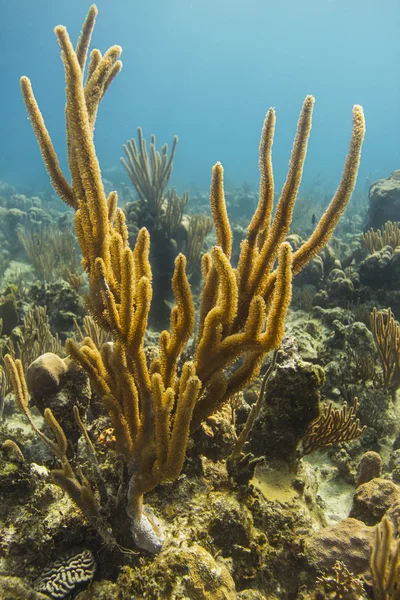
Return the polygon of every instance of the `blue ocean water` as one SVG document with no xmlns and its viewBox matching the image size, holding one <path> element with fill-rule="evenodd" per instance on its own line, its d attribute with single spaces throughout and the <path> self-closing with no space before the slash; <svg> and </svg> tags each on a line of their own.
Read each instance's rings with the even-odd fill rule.
<svg viewBox="0 0 400 600">
<path fill-rule="evenodd" d="M 138 125 L 142 126 L 145 136 L 155 133 L 159 144 L 171 143 L 174 133 L 180 137 L 171 183 L 179 188 L 208 187 L 212 165 L 219 159 L 223 164 L 228 185 L 240 185 L 245 181 L 258 185 L 258 145 L 264 114 L 271 105 L 277 109 L 277 122 L 274 149 L 274 165 L 278 188 L 284 180 L 298 115 L 304 97 L 311 92 L 316 98 L 313 126 L 303 184 L 308 186 L 318 177 L 327 189 L 333 189 L 339 180 L 351 130 L 351 111 L 354 103 L 361 104 L 365 110 L 367 129 L 358 185 L 364 188 L 370 181 L 386 176 L 400 165 L 400 78 L 398 72 L 400 49 L 398 30 L 400 7 L 398 0 L 375 1 L 371 0 L 240 0 L 97 0 L 99 12 L 93 39 L 93 45 L 104 52 L 112 43 L 123 46 L 123 69 L 108 91 L 100 109 L 95 136 L 97 149 L 104 175 L 116 185 L 127 178 L 119 163 L 123 143 L 135 134 Z M 0 179 L 36 190 L 49 189 L 48 179 L 19 92 L 19 76 L 30 76 L 42 111 L 63 165 L 65 161 L 63 68 L 53 28 L 58 24 L 66 25 L 74 43 L 90 4 L 81 0 L 0 0 L 0 66 L 2 81 L 0 100 Z"/>
</svg>

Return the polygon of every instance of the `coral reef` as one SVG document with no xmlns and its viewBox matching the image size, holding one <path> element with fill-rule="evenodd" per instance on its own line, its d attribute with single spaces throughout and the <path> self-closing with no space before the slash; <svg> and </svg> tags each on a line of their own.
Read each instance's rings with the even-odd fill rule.
<svg viewBox="0 0 400 600">
<path fill-rule="evenodd" d="M 324 374 L 322 369 L 302 360 L 293 339 L 286 338 L 278 352 L 276 369 L 266 386 L 265 399 L 260 414 L 249 437 L 248 448 L 255 456 L 264 456 L 268 462 L 281 461 L 285 462 L 291 466 L 297 461 L 297 449 L 300 442 L 304 437 L 310 423 L 318 416 L 320 397 L 320 391 L 324 382 Z"/>
<path fill-rule="evenodd" d="M 172 281 L 174 259 L 183 251 L 187 259 L 187 273 L 191 275 L 195 269 L 199 267 L 201 254 L 205 239 L 212 228 L 212 220 L 204 214 L 184 215 L 184 209 L 189 200 L 189 195 L 186 191 L 180 198 L 175 189 L 166 190 L 172 171 L 174 157 L 178 138 L 174 137 L 170 155 L 166 143 L 159 153 L 156 149 L 156 138 L 152 135 L 149 147 L 149 156 L 140 126 L 138 132 L 138 145 L 134 139 L 129 140 L 124 146 L 126 158 L 121 160 L 139 197 L 137 201 L 127 203 L 124 207 L 129 243 L 133 247 L 141 228 L 145 226 L 151 236 L 150 260 L 152 265 L 153 300 L 149 316 L 149 325 L 159 327 L 167 327 L 169 316 L 169 305 L 173 298 Z"/>
<path fill-rule="evenodd" d="M 46 166 L 55 189 L 62 199 L 76 211 L 75 225 L 89 282 L 89 306 L 102 328 L 113 332 L 115 343 L 98 350 L 88 337 L 80 347 L 70 339 L 67 343 L 67 351 L 89 375 L 93 387 L 102 398 L 114 426 L 117 452 L 125 457 L 130 477 L 127 494 L 127 512 L 132 522 L 132 532 L 137 545 L 153 553 L 162 547 L 163 535 L 155 517 L 143 508 L 143 495 L 160 483 L 178 476 L 182 467 L 189 434 L 256 376 L 266 353 L 278 346 L 283 337 L 284 321 L 291 296 L 291 280 L 325 245 L 350 198 L 356 179 L 364 130 L 363 112 L 357 105 L 353 111 L 353 131 L 342 180 L 335 195 L 312 235 L 294 254 L 286 240 L 304 164 L 314 99 L 308 95 L 301 111 L 287 179 L 271 223 L 274 196 L 271 155 L 276 113 L 270 108 L 264 123 L 260 148 L 261 185 L 259 203 L 249 227 L 236 270 L 230 264 L 232 234 L 225 207 L 222 166 L 218 163 L 213 169 L 211 189 L 211 209 L 218 244 L 204 258 L 202 268 L 205 281 L 202 294 L 197 339 L 193 361 L 187 361 L 179 374 L 178 361 L 194 329 L 194 305 L 185 270 L 186 261 L 183 255 L 177 256 L 172 282 L 176 304 L 171 313 L 171 332 L 162 331 L 159 344 L 159 356 L 147 366 L 144 348 L 144 337 L 152 295 L 148 231 L 142 228 L 132 251 L 128 244 L 128 234 L 123 213 L 117 206 L 117 194 L 112 192 L 106 197 L 93 141 L 93 129 L 99 103 L 121 66 L 119 46 L 112 46 L 100 60 L 99 53 L 91 53 L 87 79 L 83 79 L 87 54 L 97 11 L 92 5 L 85 21 L 77 47 L 73 48 L 66 29 L 60 26 L 55 29 L 63 54 L 67 86 L 66 127 L 72 185 L 63 175 L 28 78 L 21 77 L 21 89 Z M 70 493 L 89 519 L 101 521 L 91 489 L 85 479 L 80 483 L 67 459 L 66 434 L 49 408 L 43 413 L 57 440 L 54 444 L 34 426 L 28 406 L 28 398 L 21 362 L 8 357 L 15 392 L 34 429 L 62 463 L 63 471 L 57 471 L 57 483 Z M 153 144 L 153 171 L 166 162 L 156 152 Z M 245 362 L 232 372 L 226 368 L 243 356 Z M 146 158 L 145 145 L 141 144 L 142 163 Z M 277 257 L 278 267 L 272 270 Z"/>
<path fill-rule="evenodd" d="M 276 111 L 267 111 L 259 148 L 260 190 L 256 194 L 248 183 L 236 190 L 225 183 L 222 165 L 213 166 L 209 209 L 205 190 L 181 194 L 168 188 L 176 148 L 157 150 L 154 136 L 148 149 L 140 129 L 138 143 L 130 141 L 126 163 L 138 200 L 125 184 L 118 197 L 129 200 L 121 210 L 111 181 L 102 179 L 93 134 L 99 103 L 121 68 L 119 46 L 87 54 L 98 9 L 91 6 L 75 48 L 63 26 L 56 27 L 66 74 L 66 132 L 71 182 L 63 174 L 27 77 L 20 80 L 25 102 L 52 184 L 70 212 L 52 205 L 45 194 L 31 195 L 5 184 L 0 184 L 0 236 L 3 243 L 0 357 L 0 597 L 40 600 L 51 597 L 101 598 L 297 600 L 397 598 L 398 590 L 398 523 L 400 500 L 399 326 L 400 296 L 397 273 L 399 229 L 395 214 L 385 219 L 392 203 L 387 184 L 371 186 L 370 230 L 365 232 L 366 194 L 359 193 L 335 237 L 331 237 L 354 188 L 364 130 L 362 109 L 354 107 L 352 136 L 344 173 L 333 201 L 318 176 L 296 206 L 315 100 L 308 95 L 301 110 L 285 183 L 279 198 L 275 193 L 271 155 Z M 212 223 L 214 247 L 203 245 Z M 52 256 L 43 256 L 43 246 L 50 247 Z"/>
<path fill-rule="evenodd" d="M 368 227 L 376 229 L 382 227 L 388 221 L 398 221 L 400 213 L 400 170 L 395 170 L 388 178 L 376 181 L 371 186 L 369 192 Z"/>
</svg>

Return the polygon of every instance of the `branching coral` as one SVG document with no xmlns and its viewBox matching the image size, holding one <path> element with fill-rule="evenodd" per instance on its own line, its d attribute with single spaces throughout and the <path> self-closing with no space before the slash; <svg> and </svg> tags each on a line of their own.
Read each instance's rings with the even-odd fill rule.
<svg viewBox="0 0 400 600">
<path fill-rule="evenodd" d="M 187 258 L 187 268 L 189 273 L 192 273 L 196 266 L 199 264 L 202 250 L 206 236 L 212 231 L 213 223 L 211 218 L 204 214 L 196 214 L 190 216 L 190 221 L 188 231 L 187 243 L 185 249 L 185 254 Z"/>
<path fill-rule="evenodd" d="M 393 525 L 388 517 L 385 515 L 380 524 L 377 525 L 374 542 L 371 548 L 370 567 L 373 581 L 374 597 L 378 600 L 400 600 L 400 539 L 394 535 Z"/>
<path fill-rule="evenodd" d="M 367 232 L 362 235 L 362 239 L 365 245 L 371 254 L 382 249 L 385 246 L 389 246 L 393 249 L 397 248 L 400 244 L 400 222 L 394 222 L 388 221 L 382 230 L 380 229 L 375 230 L 372 228 Z"/>
<path fill-rule="evenodd" d="M 77 277 L 80 270 L 80 261 L 78 253 L 76 250 L 76 239 L 73 231 L 67 229 L 60 231 L 53 226 L 49 226 L 34 230 L 19 228 L 17 233 L 18 237 L 37 276 L 41 281 L 51 282 L 59 278 L 67 280 L 69 273 Z"/>
<path fill-rule="evenodd" d="M 101 516 L 100 507 L 95 497 L 91 486 L 87 479 L 81 474 L 78 478 L 67 456 L 68 441 L 61 426 L 50 409 L 46 408 L 44 412 L 45 422 L 54 435 L 55 441 L 49 438 L 35 425 L 29 406 L 29 395 L 23 371 L 22 363 L 19 359 L 14 360 L 10 355 L 6 355 L 5 360 L 8 371 L 12 381 L 15 394 L 21 409 L 24 413 L 34 431 L 60 461 L 62 469 L 56 469 L 51 471 L 53 482 L 67 492 L 71 498 L 81 510 L 88 520 L 99 532 L 107 543 L 114 543 L 111 532 Z M 83 429 L 83 425 L 75 406 L 75 416 L 78 423 Z"/>
<path fill-rule="evenodd" d="M 400 384 L 400 327 L 396 321 L 390 308 L 385 311 L 378 311 L 375 307 L 370 314 L 370 324 L 376 346 L 382 366 L 383 378 L 383 384 L 385 388 L 392 390 L 392 398 L 395 400 L 396 391 Z"/>
<path fill-rule="evenodd" d="M 307 242 L 294 253 L 286 240 L 304 164 L 314 101 L 312 95 L 306 98 L 300 116 L 287 178 L 272 221 L 274 190 L 271 155 L 276 113 L 270 108 L 265 121 L 260 146 L 261 183 L 259 203 L 243 243 L 237 269 L 230 264 L 232 233 L 225 206 L 222 166 L 217 162 L 212 171 L 211 206 L 217 241 L 211 252 L 204 255 L 202 263 L 204 282 L 194 358 L 182 364 L 181 357 L 194 330 L 195 308 L 185 268 L 187 259 L 182 255 L 177 256 L 172 282 L 176 305 L 171 311 L 170 330 L 161 331 L 158 357 L 147 363 L 144 340 L 152 293 L 151 270 L 149 260 L 149 235 L 146 229 L 139 231 L 134 249 L 129 248 L 124 214 L 117 207 L 117 193 L 105 194 L 93 140 L 93 129 L 99 103 L 113 78 L 120 69 L 120 48 L 114 45 L 102 57 L 98 50 L 92 50 L 86 82 L 84 76 L 86 57 L 97 9 L 91 6 L 75 51 L 64 26 L 55 29 L 61 48 L 66 76 L 66 124 L 69 164 L 72 180 L 71 185 L 60 170 L 58 160 L 28 79 L 22 78 L 21 87 L 29 115 L 54 187 L 61 197 L 76 211 L 75 225 L 83 256 L 83 265 L 88 274 L 90 310 L 99 325 L 113 334 L 115 341 L 98 349 L 90 338 L 85 338 L 80 347 L 72 340 L 67 343 L 68 352 L 90 376 L 92 385 L 102 399 L 114 426 L 117 451 L 125 457 L 130 475 L 127 509 L 137 544 L 151 551 L 159 550 L 161 543 L 153 520 L 143 509 L 143 495 L 165 480 L 176 478 L 181 471 L 189 434 L 258 374 L 263 357 L 280 344 L 284 333 L 285 316 L 290 302 L 292 278 L 327 242 L 349 200 L 355 183 L 364 133 L 363 109 L 355 105 L 353 112 L 353 133 L 341 183 L 330 205 Z"/>
<path fill-rule="evenodd" d="M 322 598 L 325 600 L 332 599 L 361 600 L 366 597 L 364 594 L 364 589 L 362 581 L 354 576 L 347 568 L 344 563 L 337 561 L 336 562 L 332 569 L 333 572 L 317 578 L 316 598 Z"/>
<path fill-rule="evenodd" d="M 322 409 L 319 416 L 311 422 L 305 436 L 302 441 L 302 448 L 300 456 L 304 456 L 314 451 L 319 448 L 328 447 L 336 443 L 350 441 L 359 438 L 365 430 L 366 426 L 361 427 L 359 419 L 356 417 L 358 408 L 358 399 L 354 398 L 353 405 L 348 411 L 346 403 L 342 409 L 335 409 L 332 403 L 326 404 Z"/>
<path fill-rule="evenodd" d="M 173 161 L 178 139 L 176 135 L 174 138 L 170 154 L 168 157 L 168 148 L 167 144 L 163 145 L 161 153 L 156 150 L 156 140 L 153 134 L 149 145 L 150 151 L 150 159 L 146 147 L 146 143 L 143 136 L 142 130 L 139 126 L 138 131 L 138 146 L 134 138 L 128 140 L 124 147 L 126 159 L 121 158 L 121 162 L 127 171 L 131 181 L 137 191 L 139 198 L 147 203 L 151 212 L 155 215 L 159 215 L 164 198 L 164 192 L 167 186 L 172 172 Z"/>
<path fill-rule="evenodd" d="M 179 196 L 173 187 L 172 190 L 168 191 L 165 196 L 166 202 L 166 209 L 164 219 L 164 225 L 168 236 L 171 237 L 174 233 L 181 223 L 184 212 L 184 209 L 188 202 L 189 198 L 188 192 L 186 192 L 181 196 Z"/>
<path fill-rule="evenodd" d="M 54 337 L 50 328 L 46 308 L 40 306 L 28 309 L 22 319 L 22 323 L 21 332 L 16 343 L 9 337 L 0 354 L 0 364 L 3 364 L 5 354 L 8 354 L 14 358 L 18 357 L 23 365 L 23 370 L 27 369 L 29 365 L 41 355 L 47 352 L 51 352 L 60 355 L 64 354 L 63 346 L 59 339 L 57 333 Z M 1 369 L 0 386 L 0 398 L 11 390 L 12 388 L 8 371 Z M 1 323 L 0 325 L 0 334 L 1 332 Z"/>
</svg>

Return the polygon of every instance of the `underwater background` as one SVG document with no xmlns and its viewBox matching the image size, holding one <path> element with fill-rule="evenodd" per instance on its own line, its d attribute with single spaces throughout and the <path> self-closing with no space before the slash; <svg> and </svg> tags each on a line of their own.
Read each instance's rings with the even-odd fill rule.
<svg viewBox="0 0 400 600">
<path fill-rule="evenodd" d="M 400 2 L 368 1 L 99 0 L 96 6 L 79 0 L 0 0 L 0 491 L 0 600 L 400 600 L 400 171 Z"/>
<path fill-rule="evenodd" d="M 278 133 L 274 146 L 274 162 L 278 189 L 283 183 L 299 109 L 306 93 L 316 97 L 313 129 L 304 176 L 304 186 L 310 185 L 317 176 L 331 192 L 340 174 L 347 141 L 351 107 L 356 103 L 363 105 L 368 124 L 358 185 L 363 186 L 394 170 L 399 161 L 400 120 L 399 115 L 400 79 L 397 75 L 399 60 L 398 24 L 400 17 L 400 4 L 395 0 L 377 2 L 370 0 L 286 0 L 282 1 L 178 0 L 99 0 L 98 6 L 102 16 L 96 28 L 94 42 L 99 48 L 118 43 L 123 47 L 123 75 L 115 82 L 113 93 L 106 95 L 96 129 L 96 144 L 103 171 L 118 169 L 122 144 L 141 126 L 147 139 L 154 132 L 160 145 L 168 142 L 177 134 L 179 141 L 172 182 L 182 193 L 189 185 L 204 187 L 209 184 L 211 167 L 218 159 L 224 166 L 228 183 L 237 186 L 246 180 L 257 186 L 257 152 L 260 124 L 269 106 L 277 107 Z M 64 104 L 64 78 L 53 30 L 56 24 L 68 22 L 70 32 L 75 39 L 81 27 L 81 11 L 86 9 L 81 0 L 0 0 L 0 63 L 3 93 L 0 98 L 0 177 L 28 187 L 46 188 L 48 181 L 25 112 L 19 89 L 19 77 L 26 73 L 34 82 L 34 88 L 60 156 L 65 159 L 64 129 L 61 115 Z"/>
</svg>

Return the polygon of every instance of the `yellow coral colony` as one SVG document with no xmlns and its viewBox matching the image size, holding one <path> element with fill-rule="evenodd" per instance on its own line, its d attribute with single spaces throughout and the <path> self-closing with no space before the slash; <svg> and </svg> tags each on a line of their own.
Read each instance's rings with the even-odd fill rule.
<svg viewBox="0 0 400 600">
<path fill-rule="evenodd" d="M 117 192 L 105 195 L 93 139 L 93 131 L 99 103 L 121 66 L 119 59 L 121 48 L 113 45 L 103 56 L 97 49 L 91 52 L 86 79 L 84 75 L 86 59 L 97 10 L 91 6 L 75 51 L 64 26 L 56 27 L 55 32 L 61 47 L 66 79 L 66 130 L 71 184 L 64 176 L 27 77 L 21 79 L 22 94 L 53 186 L 62 199 L 76 211 L 75 224 L 90 285 L 90 311 L 101 327 L 112 332 L 115 342 L 104 344 L 100 352 L 90 338 L 85 338 L 80 347 L 70 339 L 67 343 L 68 352 L 90 376 L 92 386 L 101 397 L 113 423 L 118 451 L 127 460 L 130 476 L 127 511 L 132 521 L 132 531 L 139 546 L 155 552 L 161 545 L 152 516 L 143 507 L 143 495 L 161 482 L 177 477 L 182 469 L 189 433 L 258 374 L 263 357 L 282 341 L 286 313 L 290 302 L 292 277 L 326 244 L 347 204 L 355 184 L 364 132 L 362 107 L 354 106 L 352 138 L 340 185 L 329 207 L 308 241 L 294 254 L 285 239 L 290 226 L 294 204 L 300 183 L 310 130 L 314 98 L 307 96 L 301 111 L 286 181 L 273 219 L 274 186 L 271 157 L 276 112 L 270 108 L 265 119 L 260 146 L 260 167 L 261 177 L 259 202 L 242 246 L 237 269 L 230 262 L 232 235 L 225 204 L 222 167 L 218 162 L 213 168 L 210 200 L 217 241 L 211 252 L 204 255 L 202 265 L 204 282 L 194 358 L 181 365 L 180 357 L 194 331 L 195 319 L 194 303 L 185 270 L 186 258 L 182 255 L 177 256 L 172 284 L 177 305 L 172 309 L 170 330 L 160 333 L 158 356 L 149 365 L 146 361 L 144 338 L 152 293 L 148 231 L 142 228 L 133 251 L 129 246 L 124 214 L 117 206 Z"/>
</svg>

